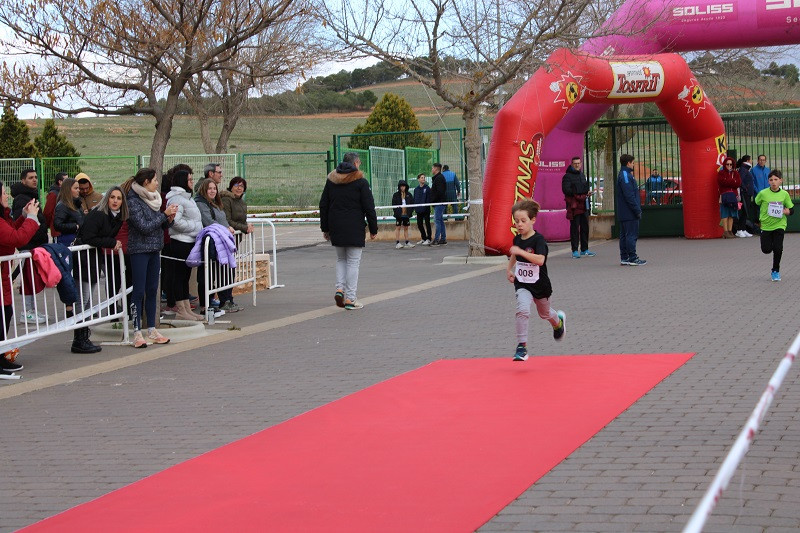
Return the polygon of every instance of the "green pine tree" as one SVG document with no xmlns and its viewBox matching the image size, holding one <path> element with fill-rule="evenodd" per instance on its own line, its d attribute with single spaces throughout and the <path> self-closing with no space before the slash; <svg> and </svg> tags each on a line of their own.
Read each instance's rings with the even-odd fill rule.
<svg viewBox="0 0 800 533">
<path fill-rule="evenodd" d="M 41 157 L 80 157 L 80 154 L 66 136 L 59 132 L 54 120 L 52 119 L 46 119 L 42 132 L 34 138 L 33 142 L 38 150 Z"/>
<path fill-rule="evenodd" d="M 52 183 L 57 172 L 65 172 L 72 177 L 81 172 L 78 159 L 81 155 L 74 146 L 58 129 L 53 119 L 47 119 L 41 133 L 35 137 L 33 142 L 41 158 L 71 158 L 69 159 L 55 159 L 43 162 L 42 170 L 45 175 L 40 178 L 44 180 L 46 185 Z"/>
<path fill-rule="evenodd" d="M 13 108 L 6 107 L 0 120 L 0 158 L 27 158 L 38 157 L 37 149 L 31 141 L 27 124 L 23 121 L 19 120 Z"/>
<path fill-rule="evenodd" d="M 408 131 L 419 130 L 420 124 L 410 104 L 403 98 L 391 93 L 386 93 L 381 100 L 375 106 L 365 123 L 357 125 L 353 132 L 355 134 Z M 410 133 L 403 135 L 375 135 L 352 137 L 349 143 L 349 148 L 366 149 L 371 146 L 401 149 L 409 147 L 429 148 L 432 144 L 431 136 L 421 133 Z"/>
</svg>

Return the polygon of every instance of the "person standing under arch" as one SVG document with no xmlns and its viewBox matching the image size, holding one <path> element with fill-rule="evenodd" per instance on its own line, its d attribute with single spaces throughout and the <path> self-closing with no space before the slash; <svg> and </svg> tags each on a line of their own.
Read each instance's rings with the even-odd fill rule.
<svg viewBox="0 0 800 533">
<path fill-rule="evenodd" d="M 621 169 L 618 176 L 615 193 L 615 199 L 620 226 L 619 233 L 620 265 L 641 266 L 645 265 L 646 261 L 639 258 L 636 251 L 636 246 L 638 238 L 640 221 L 642 214 L 641 203 L 638 185 L 633 172 L 633 166 L 634 156 L 624 153 L 620 158 Z"/>
<path fill-rule="evenodd" d="M 580 157 L 574 156 L 562 179 L 562 191 L 565 197 L 567 219 L 570 220 L 570 239 L 573 259 L 583 256 L 591 257 L 597 255 L 588 249 L 589 226 L 587 208 L 587 199 L 590 189 L 588 181 L 582 170 L 582 162 Z"/>
</svg>

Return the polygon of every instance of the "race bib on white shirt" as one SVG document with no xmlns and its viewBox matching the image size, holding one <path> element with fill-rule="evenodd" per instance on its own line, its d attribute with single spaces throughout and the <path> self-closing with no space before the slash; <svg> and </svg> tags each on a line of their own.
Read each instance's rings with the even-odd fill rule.
<svg viewBox="0 0 800 533">
<path fill-rule="evenodd" d="M 783 203 L 779 202 L 769 202 L 767 212 L 768 216 L 776 218 L 783 218 L 783 207 L 784 209 Z"/>
<path fill-rule="evenodd" d="M 517 280 L 523 283 L 527 283 L 532 284 L 538 281 L 539 277 L 539 266 L 526 262 L 517 260 L 515 267 L 515 276 Z"/>
</svg>

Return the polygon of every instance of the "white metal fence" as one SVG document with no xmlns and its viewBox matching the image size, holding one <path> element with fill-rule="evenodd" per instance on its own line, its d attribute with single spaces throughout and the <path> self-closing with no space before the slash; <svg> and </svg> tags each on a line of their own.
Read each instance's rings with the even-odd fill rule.
<svg viewBox="0 0 800 533">
<path fill-rule="evenodd" d="M 20 180 L 21 171 L 25 169 L 35 169 L 35 159 L 31 158 L 11 158 L 9 159 L 0 159 L 0 180 L 7 186 L 17 182 Z"/>
<path fill-rule="evenodd" d="M 87 245 L 69 247 L 75 258 L 81 258 L 74 271 L 75 288 L 77 292 L 77 301 L 69 304 L 62 302 L 57 288 L 46 288 L 30 251 L 0 257 L 0 269 L 12 287 L 12 296 L 8 302 L 4 293 L 0 290 L 0 306 L 10 308 L 10 313 L 0 313 L 5 339 L 0 342 L 0 353 L 13 350 L 47 336 L 118 319 L 122 321 L 123 343 L 128 343 L 127 292 L 125 288 L 125 264 L 122 251 L 111 254 Z M 83 277 L 92 278 L 96 272 L 96 283 L 80 282 Z"/>
<path fill-rule="evenodd" d="M 206 305 L 206 317 L 209 325 L 214 324 L 214 313 L 209 304 L 211 300 L 211 295 L 220 291 L 252 283 L 252 301 L 254 308 L 256 304 L 256 286 L 257 272 L 254 233 L 244 234 L 237 231 L 234 236 L 236 240 L 235 268 L 220 263 L 219 260 L 209 259 L 209 249 L 213 240 L 207 237 L 203 244 L 203 269 L 197 274 L 204 276 L 204 294 Z"/>
</svg>

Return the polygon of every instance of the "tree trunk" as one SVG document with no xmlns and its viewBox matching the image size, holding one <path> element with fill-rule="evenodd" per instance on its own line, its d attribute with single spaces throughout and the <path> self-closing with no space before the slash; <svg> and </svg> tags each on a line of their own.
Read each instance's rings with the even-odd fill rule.
<svg viewBox="0 0 800 533">
<path fill-rule="evenodd" d="M 469 234 L 469 247 L 468 256 L 475 257 L 485 255 L 484 244 L 484 226 L 482 197 L 483 193 L 482 187 L 483 181 L 481 158 L 481 143 L 479 114 L 476 108 L 462 111 L 466 129 L 465 144 L 466 162 L 469 186 L 470 201 L 468 210 L 469 214 L 468 222 Z"/>
<path fill-rule="evenodd" d="M 171 133 L 174 117 L 177 109 L 178 97 L 178 93 L 171 91 L 168 94 L 163 110 L 156 115 L 155 133 L 151 147 L 150 160 L 150 168 L 154 169 L 157 175 L 161 176 L 164 164 L 164 157 Z"/>
<path fill-rule="evenodd" d="M 228 149 L 228 141 L 239 119 L 247 101 L 248 91 L 247 86 L 236 86 L 231 79 L 222 80 L 223 86 L 223 94 L 221 99 L 223 122 L 216 146 L 217 153 L 227 153 Z"/>
<path fill-rule="evenodd" d="M 208 113 L 204 110 L 197 112 L 197 119 L 199 123 L 201 140 L 203 145 L 203 149 L 205 153 L 212 153 L 213 146 L 211 141 L 210 136 L 208 121 Z"/>
</svg>

